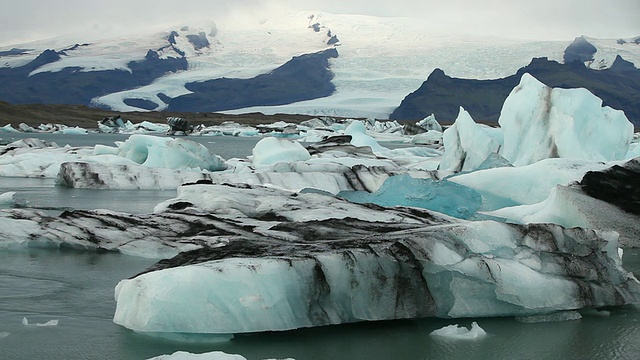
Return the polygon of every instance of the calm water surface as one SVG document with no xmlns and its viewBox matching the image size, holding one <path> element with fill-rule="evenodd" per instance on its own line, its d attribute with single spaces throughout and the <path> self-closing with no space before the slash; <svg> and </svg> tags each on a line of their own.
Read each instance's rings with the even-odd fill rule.
<svg viewBox="0 0 640 360">
<path fill-rule="evenodd" d="M 155 261 L 116 254 L 101 254 L 39 249 L 0 251 L 0 359 L 143 359 L 180 350 L 198 353 L 217 350 L 243 355 L 251 360 L 269 358 L 322 359 L 536 359 L 640 359 L 640 311 L 634 306 L 612 309 L 609 316 L 585 315 L 581 320 L 551 323 L 523 324 L 512 318 L 465 319 L 452 320 L 430 319 L 366 323 L 282 332 L 241 335 L 228 342 L 191 344 L 153 338 L 138 334 L 116 325 L 111 321 L 115 308 L 113 289 L 119 280 L 130 277 L 150 266 Z M 175 196 L 175 191 L 105 191 L 69 189 L 55 186 L 53 180 L 0 178 L 0 192 L 17 191 L 16 197 L 27 206 L 49 209 L 53 212 L 68 208 L 92 209 L 103 208 L 138 213 L 150 212 L 158 202 Z M 475 341 L 448 341 L 429 336 L 430 331 L 452 324 L 468 325 L 475 320 L 488 332 L 488 337 Z M 200 138 L 211 146 L 217 145 L 233 154 L 224 158 L 247 156 L 258 138 Z M 640 275 L 640 254 L 638 250 L 627 250 L 623 259 L 626 269 Z M 31 323 L 44 323 L 53 319 L 59 319 L 59 325 L 50 327 L 25 326 L 21 323 L 24 316 Z M 108 138 L 90 142 L 111 145 L 115 135 L 88 135 Z M 70 141 L 75 146 L 80 145 L 66 135 L 55 141 L 61 145 Z M 81 139 L 85 136 L 70 136 Z"/>
</svg>

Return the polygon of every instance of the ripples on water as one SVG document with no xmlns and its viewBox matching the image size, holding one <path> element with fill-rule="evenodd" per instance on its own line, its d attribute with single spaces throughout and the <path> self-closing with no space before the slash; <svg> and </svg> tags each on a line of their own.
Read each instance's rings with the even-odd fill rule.
<svg viewBox="0 0 640 360">
<path fill-rule="evenodd" d="M 109 253 L 103 254 L 37 249 L 0 251 L 0 359 L 143 359 L 180 350 L 199 353 L 217 350 L 242 355 L 250 359 L 280 358 L 311 359 L 510 359 L 640 359 L 640 312 L 633 306 L 611 309 L 610 316 L 586 315 L 580 320 L 550 323 L 524 324 L 512 318 L 465 319 L 452 320 L 432 319 L 363 323 L 283 332 L 239 335 L 229 342 L 204 344 L 186 344 L 140 335 L 116 325 L 111 321 L 115 308 L 113 290 L 118 281 L 136 274 L 152 264 L 152 260 Z M 57 213 L 65 208 L 104 208 L 121 211 L 125 203 L 129 212 L 150 212 L 155 204 L 175 195 L 175 191 L 154 191 L 144 192 L 79 190 L 54 187 L 52 179 L 21 179 L 1 178 L 0 192 L 17 191 L 16 197 L 30 206 L 45 208 Z M 455 341 L 429 336 L 431 331 L 453 323 L 468 327 L 475 320 L 489 335 L 477 341 Z M 636 274 L 640 274 L 640 255 L 638 250 L 626 250 L 624 258 L 625 267 Z M 23 316 L 33 323 L 59 319 L 59 325 L 50 327 L 27 327 L 22 324 Z M 249 154 L 256 139 L 250 139 L 231 152 Z M 208 146 L 221 146 L 219 138 L 210 138 Z M 135 206 L 129 199 L 136 197 Z"/>
</svg>

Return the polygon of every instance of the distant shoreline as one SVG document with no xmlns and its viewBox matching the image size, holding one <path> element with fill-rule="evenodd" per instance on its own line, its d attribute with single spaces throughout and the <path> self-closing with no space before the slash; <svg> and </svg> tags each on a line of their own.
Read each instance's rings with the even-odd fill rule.
<svg viewBox="0 0 640 360">
<path fill-rule="evenodd" d="M 220 124 L 226 121 L 231 121 L 248 125 L 254 125 L 272 123 L 279 121 L 283 121 L 291 123 L 299 123 L 316 117 L 317 116 L 284 114 L 266 115 L 259 113 L 251 113 L 236 115 L 216 113 L 163 112 L 120 112 L 89 107 L 82 105 L 40 104 L 10 104 L 6 102 L 0 101 L 0 127 L 10 124 L 16 129 L 21 122 L 32 127 L 37 127 L 41 124 L 62 124 L 72 127 L 76 126 L 89 129 L 97 128 L 97 122 L 106 117 L 116 116 L 120 115 L 125 121 L 129 120 L 133 123 L 139 123 L 145 121 L 156 123 L 166 124 L 168 117 L 181 117 L 186 119 L 193 125 L 203 124 L 207 126 Z"/>
<path fill-rule="evenodd" d="M 211 113 L 177 112 L 121 112 L 89 107 L 82 105 L 50 104 L 11 104 L 0 100 L 0 127 L 10 124 L 17 129 L 21 122 L 36 128 L 40 125 L 49 123 L 66 125 L 72 127 L 80 127 L 88 129 L 97 129 L 97 122 L 104 118 L 119 115 L 135 124 L 145 121 L 156 123 L 166 124 L 167 117 L 181 117 L 187 119 L 191 124 L 196 125 L 202 124 L 206 126 L 218 125 L 226 121 L 232 121 L 237 123 L 251 126 L 274 123 L 280 121 L 291 123 L 299 123 L 320 116 L 315 116 L 300 114 L 281 114 L 267 115 L 260 113 L 233 114 Z M 476 122 L 494 127 L 499 125 L 495 122 L 488 122 L 475 120 Z M 438 121 L 442 126 L 451 126 L 454 121 Z M 417 119 L 413 121 L 402 121 L 402 123 L 412 123 L 421 120 Z M 640 132 L 640 127 L 635 127 L 634 132 Z M 329 116 L 338 119 L 342 117 Z M 383 121 L 388 119 L 377 119 Z"/>
</svg>

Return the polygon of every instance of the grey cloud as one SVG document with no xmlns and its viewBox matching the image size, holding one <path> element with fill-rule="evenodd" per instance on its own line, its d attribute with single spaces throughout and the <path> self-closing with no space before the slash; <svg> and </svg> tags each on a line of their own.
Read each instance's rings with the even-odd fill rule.
<svg viewBox="0 0 640 360">
<path fill-rule="evenodd" d="M 627 37 L 640 35 L 640 0 L 525 0 L 391 0 L 324 0 L 320 1 L 302 0 L 193 0 L 182 2 L 171 0 L 113 0 L 109 1 L 81 0 L 50 1 L 46 0 L 20 0 L 0 6 L 0 45 L 6 45 L 30 39 L 45 38 L 63 33 L 82 30 L 98 24 L 103 28 L 114 27 L 127 31 L 135 31 L 151 25 L 180 23 L 195 17 L 217 19 L 233 12 L 254 12 L 258 14 L 269 9 L 286 7 L 301 10 L 315 10 L 334 13 L 355 13 L 379 16 L 417 16 L 434 23 L 445 30 L 471 33 L 545 38 L 568 39 L 582 34 L 597 37 Z"/>
</svg>

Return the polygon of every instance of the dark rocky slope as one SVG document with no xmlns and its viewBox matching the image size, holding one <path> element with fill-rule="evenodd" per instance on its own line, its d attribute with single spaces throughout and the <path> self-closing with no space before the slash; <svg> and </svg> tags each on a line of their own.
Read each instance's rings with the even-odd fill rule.
<svg viewBox="0 0 640 360">
<path fill-rule="evenodd" d="M 280 105 L 317 98 L 329 96 L 335 91 L 335 87 L 332 83 L 333 74 L 329 68 L 329 59 L 338 57 L 337 49 L 333 48 L 316 53 L 297 56 L 269 73 L 260 75 L 250 79 L 232 79 L 224 78 L 187 84 L 186 88 L 194 93 L 171 99 L 165 99 L 169 105 L 168 110 L 175 111 L 213 112 L 255 106 L 263 106 Z"/>
<path fill-rule="evenodd" d="M 504 101 L 512 90 L 519 82 L 523 73 L 529 73 L 548 86 L 563 88 L 586 88 L 603 100 L 604 105 L 624 111 L 629 119 L 637 128 L 640 124 L 640 70 L 618 56 L 610 70 L 591 70 L 578 61 L 563 64 L 543 58 L 536 58 L 528 65 L 518 70 L 516 74 L 502 79 L 488 80 L 461 79 L 449 77 L 441 69 L 436 69 L 416 91 L 408 95 L 390 116 L 393 120 L 415 120 L 423 118 L 433 113 L 439 121 L 448 122 L 455 120 L 460 106 L 464 107 L 476 121 L 497 122 Z"/>
<path fill-rule="evenodd" d="M 640 178 L 640 158 L 636 158 L 622 165 L 616 165 L 603 171 L 593 171 L 587 172 L 580 183 L 582 190 L 590 196 L 610 203 L 629 213 L 636 215 L 640 215 L 640 185 L 637 183 Z"/>
<path fill-rule="evenodd" d="M 0 68 L 0 83 L 6 85 L 0 87 L 0 100 L 15 104 L 76 104 L 89 105 L 94 97 L 147 85 L 157 78 L 167 73 L 187 69 L 187 61 L 185 57 L 178 58 L 172 57 L 161 59 L 156 51 L 149 50 L 143 60 L 129 62 L 127 65 L 131 71 L 119 70 L 83 71 L 78 67 L 68 67 L 56 72 L 42 72 L 30 75 L 35 70 L 44 65 L 58 61 L 65 55 L 65 51 L 46 50 L 35 59 L 26 65 L 14 68 Z M 74 48 L 65 50 L 73 51 Z"/>
</svg>

